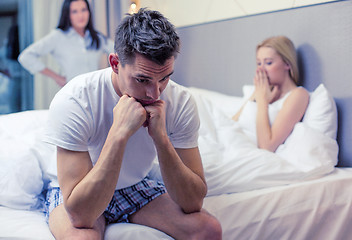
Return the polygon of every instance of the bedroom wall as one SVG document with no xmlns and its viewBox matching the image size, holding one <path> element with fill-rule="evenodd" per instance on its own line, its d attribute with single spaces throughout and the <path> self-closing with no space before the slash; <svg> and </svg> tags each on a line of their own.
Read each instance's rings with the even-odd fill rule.
<svg viewBox="0 0 352 240">
<path fill-rule="evenodd" d="M 289 8 L 332 1 L 333 0 L 266 0 L 264 5 L 262 0 L 191 0 L 140 0 L 141 7 L 149 7 L 147 8 L 158 10 L 171 20 L 176 27 L 181 27 L 236 17 Z M 96 29 L 109 36 L 112 36 L 119 20 L 128 11 L 130 0 L 89 0 L 91 7 L 94 12 Z M 34 41 L 39 39 L 49 33 L 51 29 L 55 28 L 57 24 L 63 0 L 33 0 Z M 40 74 L 36 74 L 34 79 L 34 109 L 46 109 L 59 88 L 54 81 Z M 45 60 L 51 67 L 58 70 L 56 63 L 48 56 Z M 102 66 L 106 66 L 106 62 L 102 58 Z"/>
<path fill-rule="evenodd" d="M 316 79 L 312 81 L 307 81 L 305 86 L 311 91 L 321 82 L 325 83 L 333 95 L 339 107 L 339 137 L 345 140 L 341 142 L 343 149 L 340 153 L 341 158 L 347 161 L 341 165 L 352 166 L 352 130 L 351 85 L 350 58 L 341 60 L 341 56 L 352 56 L 351 33 L 351 14 L 330 11 L 329 6 L 336 3 L 317 4 L 336 1 L 316 0 L 269 0 L 265 2 L 274 9 L 293 7 L 309 4 L 326 6 L 322 16 L 316 19 L 316 14 L 302 20 L 300 13 L 311 7 L 298 8 L 291 11 L 297 15 L 284 24 L 276 19 L 286 16 L 287 11 L 278 11 L 268 14 L 256 14 L 255 18 L 263 18 L 266 22 L 248 20 L 246 16 L 233 18 L 238 13 L 226 4 L 241 6 L 249 0 L 190 0 L 141 0 L 141 7 L 147 7 L 161 11 L 177 26 L 182 38 L 188 38 L 187 43 L 183 42 L 182 51 L 176 63 L 176 71 L 173 77 L 182 84 L 202 87 L 230 94 L 241 94 L 241 86 L 246 83 L 250 83 L 255 66 L 253 61 L 255 44 L 266 36 L 277 34 L 285 34 L 292 38 L 298 49 L 302 62 L 308 62 L 312 68 L 303 69 L 306 79 Z M 34 0 L 34 17 L 45 19 L 48 27 L 42 28 L 43 20 L 34 19 L 36 39 L 40 38 L 56 25 L 58 18 L 58 12 L 61 6 L 62 0 Z M 52 98 L 58 89 L 53 81 L 46 79 L 35 81 L 35 109 L 43 109 L 48 107 Z M 95 12 L 95 16 L 102 15 L 109 18 L 114 24 L 127 10 L 129 0 L 108 0 L 110 4 L 109 14 L 105 8 L 100 8 L 99 12 Z M 244 9 L 241 14 L 258 13 L 258 9 L 251 11 Z M 261 0 L 255 0 L 253 6 L 260 6 Z M 341 1 L 341 4 L 351 4 L 351 1 Z M 110 33 L 114 27 L 111 23 L 109 27 Z M 183 68 L 189 69 L 189 71 L 177 71 Z M 211 46 L 202 49 L 200 45 Z M 282 2 L 290 3 L 283 7 Z M 186 58 L 187 54 L 195 58 Z M 347 10 L 343 9 L 337 10 L 342 12 Z M 295 25 L 291 20 L 295 18 Z M 311 35 L 314 29 L 315 34 Z M 335 71 L 330 71 L 331 67 Z M 52 19 L 48 20 L 49 15 Z"/>
<path fill-rule="evenodd" d="M 33 34 L 34 42 L 40 39 L 45 36 L 53 29 L 57 26 L 61 8 L 62 4 L 62 0 L 50 0 L 50 4 L 47 0 L 36 0 L 32 1 L 33 7 Z M 60 88 L 53 80 L 39 73 L 34 75 L 34 109 L 44 109 L 48 108 L 51 101 L 53 97 Z M 46 63 L 48 67 L 55 71 L 60 72 L 58 66 L 51 56 L 43 57 L 42 61 Z"/>
<path fill-rule="evenodd" d="M 334 1 L 335 0 L 255 0 L 191 0 L 193 1 L 185 0 L 140 0 L 141 7 L 147 7 L 151 9 L 157 10 L 164 14 L 176 27 L 182 27 L 227 19 L 274 11 L 299 7 Z"/>
<path fill-rule="evenodd" d="M 351 42 L 352 36 L 352 1 L 340 1 L 258 15 L 237 18 L 209 23 L 178 28 L 181 41 L 181 52 L 176 60 L 175 71 L 171 79 L 186 86 L 191 86 L 214 90 L 227 94 L 242 96 L 242 85 L 251 84 L 255 71 L 255 48 L 257 44 L 267 37 L 278 35 L 286 35 L 292 40 L 298 51 L 299 63 L 304 86 L 312 92 L 319 84 L 323 83 L 335 100 L 338 110 L 338 142 L 340 146 L 339 159 L 339 166 L 347 166 L 352 167 L 352 91 L 352 71 L 352 64 L 351 60 L 352 52 L 352 46 Z"/>
</svg>

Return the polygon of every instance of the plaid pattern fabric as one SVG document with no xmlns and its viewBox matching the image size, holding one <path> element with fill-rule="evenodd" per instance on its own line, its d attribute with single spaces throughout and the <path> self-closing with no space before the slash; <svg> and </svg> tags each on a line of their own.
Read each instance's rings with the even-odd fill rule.
<svg viewBox="0 0 352 240">
<path fill-rule="evenodd" d="M 60 188 L 56 187 L 52 188 L 49 188 L 46 194 L 46 199 L 44 207 L 44 212 L 46 219 L 47 223 L 49 219 L 49 215 L 54 209 L 55 208 L 62 203 L 63 203 L 63 197 Z"/>
<path fill-rule="evenodd" d="M 129 222 L 128 217 L 137 211 L 157 197 L 167 192 L 163 183 L 145 178 L 140 182 L 132 186 L 122 189 L 116 190 L 113 196 L 111 201 L 104 212 L 107 224 L 125 222 Z M 48 190 L 45 205 L 45 210 L 44 210 L 47 222 L 48 222 L 50 212 L 56 207 L 62 203 L 63 203 L 63 197 L 60 188 L 52 188 Z"/>
</svg>

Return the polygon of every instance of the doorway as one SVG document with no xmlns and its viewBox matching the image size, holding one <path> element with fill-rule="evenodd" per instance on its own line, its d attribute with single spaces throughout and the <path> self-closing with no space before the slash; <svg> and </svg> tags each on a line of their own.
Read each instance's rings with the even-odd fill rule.
<svg viewBox="0 0 352 240">
<path fill-rule="evenodd" d="M 32 41 L 32 21 L 31 0 L 1 0 L 0 3 L 0 83 L 0 114 L 5 114 L 34 109 L 33 108 L 33 77 L 21 67 L 17 60 L 18 55 L 27 43 Z"/>
</svg>

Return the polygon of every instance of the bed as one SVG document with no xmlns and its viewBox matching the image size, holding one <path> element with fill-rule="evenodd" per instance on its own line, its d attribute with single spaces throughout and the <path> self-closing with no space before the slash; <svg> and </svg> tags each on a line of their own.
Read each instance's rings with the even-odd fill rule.
<svg viewBox="0 0 352 240">
<path fill-rule="evenodd" d="M 352 64 L 349 60 L 352 55 L 351 0 L 329 3 L 188 27 L 178 29 L 182 43 L 182 51 L 176 62 L 174 80 L 187 87 L 196 99 L 201 120 L 201 125 L 199 142 L 209 190 L 203 207 L 220 220 L 223 230 L 223 240 L 241 239 L 298 239 L 351 239 L 352 229 L 349 225 L 352 220 L 352 122 L 351 92 Z M 282 145 L 280 157 L 264 154 L 269 164 L 257 159 L 249 164 L 244 163 L 231 166 L 231 149 L 226 145 L 231 135 L 226 135 L 234 126 L 227 120 L 242 103 L 252 87 L 251 82 L 254 65 L 254 48 L 259 41 L 269 36 L 283 34 L 291 38 L 298 48 L 305 87 L 311 92 L 311 98 L 305 118 L 295 130 L 290 144 Z M 48 159 L 55 158 L 55 149 L 40 140 L 46 122 L 47 110 L 35 110 L 0 116 L 0 239 L 53 239 L 42 212 L 44 196 L 50 173 Z M 114 224 L 107 228 L 105 239 L 173 239 L 160 231 L 135 224 Z M 156 165 L 149 177 L 160 178 Z M 289 22 L 295 18 L 298 22 L 289 28 L 282 22 Z M 257 35 L 250 31 L 255 26 Z M 287 154 L 294 150 L 297 154 Z M 298 155 L 297 149 L 303 150 Z"/>
</svg>

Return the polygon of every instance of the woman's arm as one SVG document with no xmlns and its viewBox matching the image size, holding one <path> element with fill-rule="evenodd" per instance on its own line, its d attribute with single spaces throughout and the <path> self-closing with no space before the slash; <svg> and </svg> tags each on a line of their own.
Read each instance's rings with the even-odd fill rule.
<svg viewBox="0 0 352 240">
<path fill-rule="evenodd" d="M 60 35 L 59 30 L 54 30 L 46 36 L 32 44 L 22 51 L 18 58 L 18 60 L 24 68 L 32 74 L 38 73 L 39 72 L 55 80 L 56 83 L 60 86 L 65 85 L 66 79 L 62 76 L 47 68 L 45 64 L 41 61 L 41 57 L 46 55 L 52 52 L 55 48 L 56 44 L 60 44 Z"/>
<path fill-rule="evenodd" d="M 46 68 L 39 72 L 42 73 L 44 75 L 45 75 L 53 79 L 54 79 L 55 82 L 61 87 L 63 87 L 66 83 L 66 78 L 56 73 L 50 69 L 48 68 Z"/>
<path fill-rule="evenodd" d="M 309 93 L 303 88 L 295 88 L 288 97 L 285 101 L 282 108 L 278 114 L 272 126 L 271 126 L 269 121 L 268 106 L 269 103 L 266 101 L 257 101 L 257 108 L 258 108 L 256 120 L 257 138 L 259 148 L 266 149 L 273 152 L 276 151 L 277 147 L 285 141 L 292 131 L 296 123 L 301 120 L 305 112 L 308 105 L 309 99 Z"/>
</svg>

